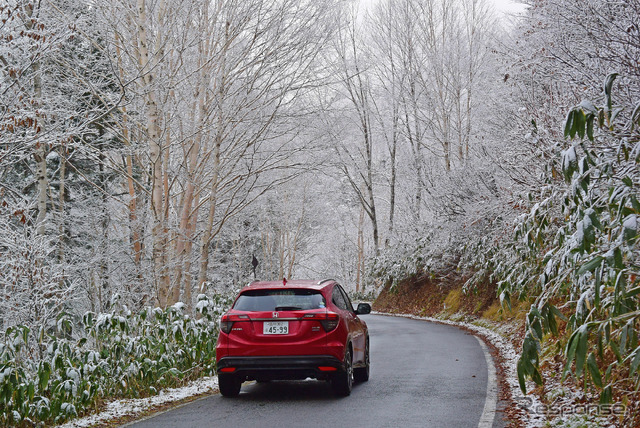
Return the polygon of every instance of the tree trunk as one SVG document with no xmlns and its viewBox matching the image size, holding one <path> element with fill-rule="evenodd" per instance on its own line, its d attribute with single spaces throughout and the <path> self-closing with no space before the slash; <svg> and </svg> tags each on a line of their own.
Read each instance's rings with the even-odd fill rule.
<svg viewBox="0 0 640 428">
<path fill-rule="evenodd" d="M 47 151 L 44 143 L 38 142 L 36 145 L 36 150 L 34 154 L 34 158 L 36 162 L 36 177 L 38 193 L 37 201 L 38 213 L 36 224 L 37 226 L 36 233 L 41 236 L 45 234 L 45 221 L 47 213 L 47 207 L 49 183 L 47 175 L 47 168 L 46 161 Z"/>
<path fill-rule="evenodd" d="M 154 78 L 152 66 L 149 61 L 146 9 L 145 0 L 137 0 L 138 18 L 138 27 L 139 57 L 146 98 L 146 127 L 151 165 L 151 213 L 153 217 L 152 236 L 153 243 L 152 256 L 154 267 L 154 280 L 157 292 L 157 302 L 160 307 L 166 307 L 169 295 L 168 285 L 163 281 L 165 240 L 163 236 L 164 232 L 163 179 L 163 164 L 162 149 L 160 141 L 159 122 L 159 115 L 156 95 L 152 85 Z"/>
<path fill-rule="evenodd" d="M 214 145 L 211 186 L 210 193 L 208 198 L 209 206 L 208 216 L 206 220 L 206 225 L 201 242 L 201 253 L 200 266 L 198 278 L 198 285 L 201 289 L 206 281 L 209 261 L 209 249 L 211 241 L 213 237 L 213 226 L 216 212 L 221 163 L 221 151 L 224 132 L 224 97 L 226 89 L 225 72 L 226 74 L 226 50 L 228 46 L 230 23 L 226 21 L 224 43 L 217 79 L 217 89 L 215 97 L 215 105 L 217 105 L 217 124 Z"/>
<path fill-rule="evenodd" d="M 59 216 L 58 224 L 58 232 L 59 236 L 58 241 L 58 261 L 60 264 L 64 263 L 65 255 L 64 246 L 66 233 L 65 232 L 65 201 L 66 157 L 66 148 L 62 142 L 59 149 L 60 163 L 59 180 L 58 216 Z"/>
<path fill-rule="evenodd" d="M 141 262 L 142 260 L 142 246 L 140 230 L 137 218 L 137 199 L 133 174 L 133 156 L 131 152 L 131 143 L 129 130 L 127 109 L 124 105 L 121 109 L 122 115 L 122 123 L 121 127 L 124 143 L 128 149 L 125 158 L 125 164 L 127 175 L 127 189 L 129 197 L 128 206 L 129 230 L 129 240 L 132 248 L 135 268 L 136 270 L 136 277 L 140 280 L 142 276 Z M 118 32 L 115 32 L 116 49 L 119 74 L 121 81 L 125 80 L 121 56 L 121 40 Z"/>
<path fill-rule="evenodd" d="M 391 169 L 390 186 L 390 194 L 389 198 L 390 202 L 389 211 L 389 216 L 388 235 L 385 240 L 385 246 L 387 249 L 390 245 L 390 241 L 393 235 L 394 229 L 395 200 L 396 196 L 396 180 L 397 176 L 396 167 L 397 169 L 396 163 L 397 145 L 398 135 L 397 124 L 398 120 L 397 116 L 397 112 L 394 107 L 394 112 L 392 132 L 392 145 L 390 151 L 390 164 Z"/>
<path fill-rule="evenodd" d="M 361 268 L 364 264 L 364 239 L 363 232 L 364 220 L 364 216 L 365 212 L 363 207 L 361 207 L 359 219 L 358 223 L 357 244 L 357 255 L 356 278 L 356 294 L 363 288 L 361 283 L 364 275 L 364 269 Z"/>
<path fill-rule="evenodd" d="M 37 199 L 37 203 L 38 213 L 36 221 L 36 233 L 41 236 L 45 234 L 45 223 L 47 212 L 47 208 L 49 184 L 47 172 L 46 158 L 48 154 L 46 144 L 41 141 L 37 141 L 33 155 L 36 165 L 36 177 L 38 194 Z M 40 62 L 36 60 L 32 65 L 33 76 L 34 98 L 37 105 L 33 106 L 37 108 L 42 99 L 42 80 L 40 74 Z M 33 19 L 34 9 L 34 4 L 29 3 L 25 8 L 28 18 L 25 22 L 25 26 L 28 31 L 32 30 L 36 21 Z M 41 127 L 37 125 L 36 134 L 40 134 L 42 131 Z M 41 123 L 39 114 L 36 119 L 37 123 Z"/>
<path fill-rule="evenodd" d="M 220 153 L 222 141 L 222 131 L 220 128 L 217 133 L 215 142 L 213 164 L 213 174 L 211 188 L 208 200 L 209 204 L 209 209 L 206 226 L 201 241 L 201 256 L 198 280 L 198 286 L 201 288 L 206 281 L 209 261 L 209 250 L 212 236 L 214 220 L 216 211 L 220 162 Z M 222 126 L 222 117 L 219 121 L 219 126 Z"/>
</svg>

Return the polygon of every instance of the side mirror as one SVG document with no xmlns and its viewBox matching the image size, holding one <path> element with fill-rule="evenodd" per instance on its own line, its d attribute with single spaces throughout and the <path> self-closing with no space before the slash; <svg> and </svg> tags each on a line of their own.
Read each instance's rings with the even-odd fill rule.
<svg viewBox="0 0 640 428">
<path fill-rule="evenodd" d="M 367 303 L 359 303 L 357 307 L 356 314 L 359 315 L 369 314 L 371 311 L 371 305 Z"/>
</svg>

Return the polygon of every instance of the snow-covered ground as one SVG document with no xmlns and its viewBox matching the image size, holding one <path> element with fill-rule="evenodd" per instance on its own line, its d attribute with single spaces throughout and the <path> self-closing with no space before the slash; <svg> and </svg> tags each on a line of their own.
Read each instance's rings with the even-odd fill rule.
<svg viewBox="0 0 640 428">
<path fill-rule="evenodd" d="M 146 411 L 151 408 L 197 395 L 218 391 L 218 381 L 216 376 L 203 378 L 193 381 L 189 385 L 179 388 L 174 388 L 163 390 L 156 396 L 139 399 L 124 399 L 111 402 L 107 405 L 107 409 L 100 413 L 71 421 L 60 426 L 64 428 L 73 428 L 88 427 L 92 426 L 126 416 L 136 416 Z"/>
</svg>

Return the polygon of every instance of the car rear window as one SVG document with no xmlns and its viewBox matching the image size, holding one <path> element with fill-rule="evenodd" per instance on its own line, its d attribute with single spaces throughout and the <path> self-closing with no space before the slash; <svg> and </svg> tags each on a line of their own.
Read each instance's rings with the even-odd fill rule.
<svg viewBox="0 0 640 428">
<path fill-rule="evenodd" d="M 275 311 L 322 309 L 326 307 L 326 302 L 323 296 L 319 291 L 304 289 L 267 289 L 263 290 L 252 290 L 242 293 L 235 302 L 233 308 L 242 311 Z"/>
</svg>

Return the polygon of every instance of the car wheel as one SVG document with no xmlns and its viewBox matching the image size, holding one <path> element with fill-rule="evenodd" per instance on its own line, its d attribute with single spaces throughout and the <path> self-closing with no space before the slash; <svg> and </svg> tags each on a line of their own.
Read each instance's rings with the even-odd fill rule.
<svg viewBox="0 0 640 428">
<path fill-rule="evenodd" d="M 236 376 L 227 374 L 228 375 L 219 375 L 218 380 L 220 393 L 225 397 L 234 397 L 238 396 L 241 388 L 241 383 L 240 379 Z"/>
<path fill-rule="evenodd" d="M 367 337 L 366 341 L 364 363 L 366 366 L 354 369 L 354 377 L 355 381 L 360 382 L 365 382 L 369 380 L 370 364 L 370 349 L 369 340 Z"/>
<path fill-rule="evenodd" d="M 350 396 L 352 389 L 354 376 L 352 360 L 352 355 L 351 351 L 348 347 L 345 355 L 345 359 L 344 363 L 345 369 L 337 374 L 332 380 L 331 384 L 333 391 L 336 395 L 343 396 Z"/>
</svg>

